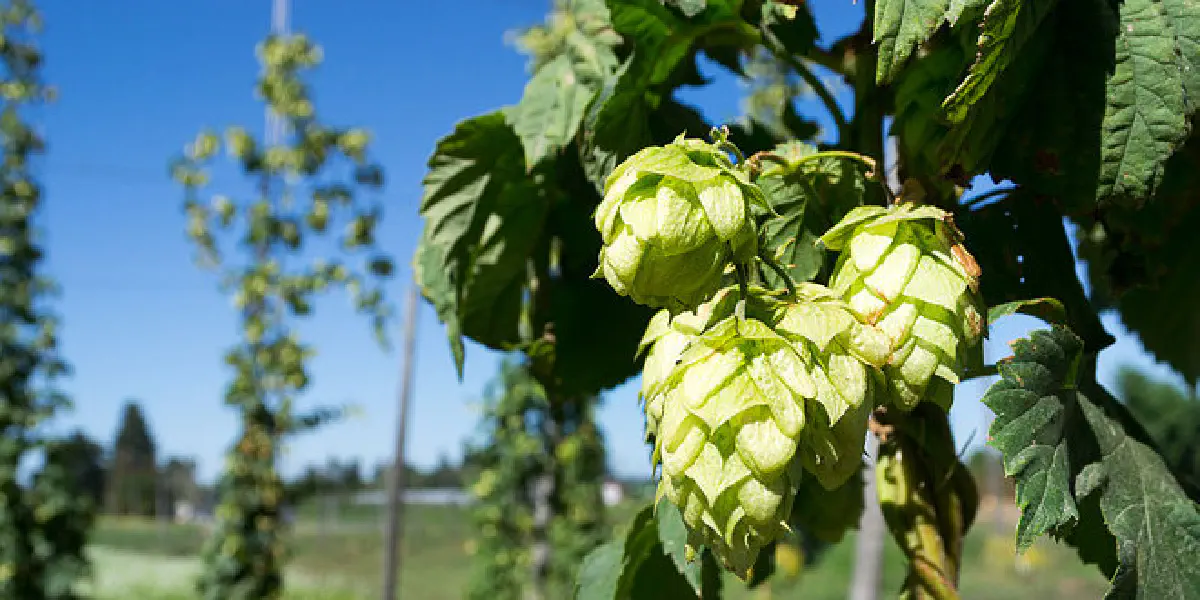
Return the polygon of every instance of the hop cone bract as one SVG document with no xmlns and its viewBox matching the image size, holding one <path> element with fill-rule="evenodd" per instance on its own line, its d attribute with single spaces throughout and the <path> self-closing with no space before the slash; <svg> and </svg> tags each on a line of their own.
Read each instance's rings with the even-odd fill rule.
<svg viewBox="0 0 1200 600">
<path fill-rule="evenodd" d="M 669 145 L 643 149 L 619 165 L 606 180 L 605 195 L 595 214 L 595 223 L 604 240 L 595 277 L 603 276 L 617 292 L 645 305 L 680 310 L 693 308 L 720 288 L 723 273 L 731 260 L 746 261 L 756 253 L 756 230 L 750 211 L 750 202 L 766 206 L 762 194 L 716 145 L 681 137 Z"/>
<path fill-rule="evenodd" d="M 954 389 L 964 368 L 982 362 L 980 339 L 985 319 L 978 287 L 979 268 L 960 243 L 960 235 L 945 212 L 935 207 L 901 204 L 887 208 L 868 206 L 856 208 L 821 238 L 830 249 L 843 250 L 832 278 L 832 287 L 861 319 L 878 327 L 890 338 L 891 354 L 884 369 L 894 403 L 906 411 L 925 398 L 948 410 Z"/>
<path fill-rule="evenodd" d="M 744 320 L 736 315 L 737 288 L 727 288 L 693 312 L 682 313 L 671 319 L 665 310 L 652 321 L 642 344 L 650 347 L 643 378 L 642 398 L 645 404 L 648 432 L 655 440 L 655 460 L 663 466 L 657 494 L 668 498 L 679 507 L 689 530 L 689 547 L 707 546 L 734 572 L 745 578 L 762 546 L 777 538 L 784 529 L 799 478 L 806 468 L 829 488 L 840 486 L 860 464 L 872 379 L 866 364 L 881 364 L 887 354 L 887 339 L 873 328 L 863 326 L 840 300 L 819 285 L 803 285 L 798 302 L 785 302 L 754 288 L 747 299 Z"/>
</svg>

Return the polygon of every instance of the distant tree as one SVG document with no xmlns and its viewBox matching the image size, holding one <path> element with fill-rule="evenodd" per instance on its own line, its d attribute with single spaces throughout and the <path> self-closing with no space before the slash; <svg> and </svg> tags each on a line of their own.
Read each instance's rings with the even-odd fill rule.
<svg viewBox="0 0 1200 600">
<path fill-rule="evenodd" d="M 362 475 L 361 462 L 357 457 L 349 460 L 344 465 L 341 474 L 340 481 L 342 489 L 349 491 L 355 491 L 364 488 L 364 480 Z"/>
<path fill-rule="evenodd" d="M 111 458 L 108 492 L 108 511 L 114 514 L 151 516 L 155 513 L 157 465 L 155 456 L 156 447 L 140 407 L 136 401 L 130 400 L 125 404 L 114 445 Z"/>
<path fill-rule="evenodd" d="M 95 508 L 103 505 L 107 474 L 104 463 L 105 455 L 104 447 L 77 428 L 72 434 L 58 443 L 57 450 L 73 494 L 87 498 Z"/>
<path fill-rule="evenodd" d="M 424 487 L 437 488 L 457 488 L 463 486 L 463 475 L 460 467 L 454 465 L 444 453 L 439 456 L 437 464 L 423 479 Z"/>
<path fill-rule="evenodd" d="M 351 491 L 361 489 L 363 484 L 360 459 L 340 459 L 332 456 L 327 462 L 323 476 L 325 488 L 330 491 L 339 492 Z"/>
<path fill-rule="evenodd" d="M 199 489 L 196 479 L 196 464 L 194 459 L 172 457 L 163 464 L 160 474 L 160 483 L 162 507 L 169 514 L 174 511 L 176 504 L 182 502 L 188 502 L 194 505 L 199 502 Z"/>
<path fill-rule="evenodd" d="M 287 503 L 294 505 L 302 503 L 316 494 L 319 487 L 321 478 L 318 470 L 316 466 L 310 464 L 305 466 L 300 475 L 293 479 L 284 483 L 284 495 Z"/>
<path fill-rule="evenodd" d="M 1169 383 L 1155 380 L 1128 365 L 1119 370 L 1118 381 L 1119 394 L 1134 415 L 1158 445 L 1165 459 L 1193 499 L 1200 502 L 1200 414 L 1200 398 L 1194 393 L 1186 393 L 1178 387 Z"/>
<path fill-rule="evenodd" d="M 380 461 L 376 465 L 372 474 L 372 478 L 369 484 L 372 488 L 381 489 L 385 488 L 392 471 L 392 463 L 385 461 Z M 405 465 L 405 483 L 407 488 L 419 488 L 428 487 L 425 480 L 427 476 L 411 465 Z"/>
<path fill-rule="evenodd" d="M 328 457 L 323 467 L 311 464 L 305 466 L 300 475 L 285 484 L 285 493 L 291 503 L 298 504 L 314 496 L 361 490 L 368 487 L 382 487 L 387 468 L 385 464 L 377 465 L 371 475 L 371 481 L 365 480 L 360 458 L 342 459 L 335 457 Z"/>
</svg>

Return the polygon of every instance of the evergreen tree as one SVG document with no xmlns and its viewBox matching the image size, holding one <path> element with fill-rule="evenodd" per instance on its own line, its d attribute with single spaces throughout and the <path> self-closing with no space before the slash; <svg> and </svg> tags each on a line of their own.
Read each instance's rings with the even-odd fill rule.
<svg viewBox="0 0 1200 600">
<path fill-rule="evenodd" d="M 124 406 L 113 448 L 110 466 L 110 476 L 108 494 L 108 509 L 111 514 L 149 516 L 155 515 L 157 474 L 156 447 L 138 402 L 130 399 Z"/>
<path fill-rule="evenodd" d="M 104 447 L 81 430 L 76 429 L 73 433 L 59 443 L 58 448 L 61 464 L 71 485 L 71 492 L 90 501 L 94 507 L 101 507 L 104 503 L 107 474 L 105 467 Z"/>
<path fill-rule="evenodd" d="M 199 489 L 196 479 L 196 464 L 194 460 L 176 457 L 172 457 L 164 463 L 161 470 L 159 487 L 161 491 L 161 508 L 168 514 L 173 514 L 177 504 L 181 502 L 188 502 L 194 505 L 199 501 Z"/>
</svg>

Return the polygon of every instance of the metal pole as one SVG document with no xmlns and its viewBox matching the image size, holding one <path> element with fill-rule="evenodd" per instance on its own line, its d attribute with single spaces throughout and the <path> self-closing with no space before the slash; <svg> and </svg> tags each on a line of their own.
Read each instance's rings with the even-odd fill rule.
<svg viewBox="0 0 1200 600">
<path fill-rule="evenodd" d="M 398 408 L 395 437 L 395 444 L 388 495 L 387 520 L 385 534 L 385 559 L 383 567 L 383 600 L 395 600 L 400 566 L 399 548 L 403 530 L 403 507 L 402 498 L 405 474 L 405 439 L 407 415 L 410 402 L 415 355 L 416 317 L 419 298 L 415 282 L 410 284 L 405 317 L 405 343 L 401 358 L 401 381 L 398 396 Z"/>
<path fill-rule="evenodd" d="M 867 468 L 864 474 L 864 510 L 860 521 L 859 532 L 856 539 L 855 561 L 849 598 L 853 600 L 875 600 L 879 597 L 882 575 L 882 560 L 885 530 L 885 524 L 878 502 L 875 486 L 875 474 L 873 468 Z M 878 456 L 879 440 L 874 434 L 867 434 L 867 456 L 874 458 Z"/>
<path fill-rule="evenodd" d="M 278 36 L 286 36 L 289 32 L 289 14 L 290 4 L 289 0 L 273 0 L 271 18 L 271 34 Z M 284 133 L 284 121 L 268 106 L 265 111 L 266 125 L 265 139 L 268 146 L 280 143 Z"/>
<path fill-rule="evenodd" d="M 289 18 L 290 0 L 272 0 L 271 21 L 271 34 L 277 36 L 287 35 L 289 26 Z M 265 108 L 265 122 L 264 141 L 268 147 L 277 145 L 282 141 L 284 124 L 282 118 L 272 110 L 269 104 Z M 276 473 L 282 478 L 282 473 L 284 469 L 284 452 L 281 446 L 282 435 L 277 430 L 273 430 L 271 435 L 274 454 L 272 458 Z M 274 200 L 270 197 L 270 183 L 265 173 L 260 182 L 260 193 L 273 204 Z M 265 258 L 266 248 L 261 248 L 259 258 Z"/>
</svg>

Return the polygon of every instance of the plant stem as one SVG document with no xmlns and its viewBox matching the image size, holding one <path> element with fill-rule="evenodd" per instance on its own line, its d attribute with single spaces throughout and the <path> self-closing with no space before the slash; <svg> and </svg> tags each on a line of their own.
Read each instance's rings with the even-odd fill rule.
<svg viewBox="0 0 1200 600">
<path fill-rule="evenodd" d="M 745 162 L 745 157 L 738 147 L 730 142 L 726 141 L 721 141 L 716 144 L 720 149 L 734 154 L 737 159 L 737 164 L 740 165 Z"/>
<path fill-rule="evenodd" d="M 804 61 L 790 54 L 774 34 L 768 30 L 764 30 L 764 39 L 767 47 L 775 57 L 791 67 L 814 92 L 822 102 L 835 122 L 838 132 L 838 144 L 844 144 L 850 139 L 850 127 L 845 113 L 827 86 L 820 81 Z"/>
<path fill-rule="evenodd" d="M 723 125 L 719 127 L 713 127 L 710 132 L 710 136 L 717 147 L 724 151 L 734 154 L 737 160 L 737 165 L 743 165 L 746 160 L 744 155 L 740 149 L 734 144 L 728 140 L 730 133 L 728 126 Z"/>
<path fill-rule="evenodd" d="M 821 66 L 843 77 L 847 82 L 852 84 L 852 80 L 854 73 L 848 70 L 845 59 L 846 53 L 845 44 L 843 40 L 839 40 L 828 50 L 823 49 L 814 45 L 807 52 L 805 58 L 811 62 Z"/>
<path fill-rule="evenodd" d="M 797 293 L 796 284 L 788 272 L 776 261 L 772 258 L 760 252 L 758 257 L 760 261 L 774 271 L 783 281 L 788 293 L 791 298 L 796 299 Z"/>
<path fill-rule="evenodd" d="M 871 171 L 865 174 L 868 178 L 880 176 L 877 160 L 869 156 L 852 151 L 838 150 L 826 150 L 803 157 L 795 161 L 792 165 L 794 167 L 809 161 L 821 158 L 846 158 L 858 161 L 867 166 Z"/>
<path fill-rule="evenodd" d="M 855 95 L 854 118 L 851 127 L 852 134 L 839 144 L 844 148 L 852 149 L 875 159 L 881 170 L 886 171 L 887 165 L 884 154 L 884 137 L 883 130 L 884 106 L 883 97 L 886 91 L 876 84 L 877 49 L 872 43 L 872 16 L 875 10 L 875 0 L 866 0 L 864 8 L 866 17 L 860 30 L 847 41 L 848 51 L 854 53 L 854 79 Z M 881 174 L 881 180 L 891 196 L 885 174 Z M 867 201 L 881 202 L 885 199 L 876 197 Z"/>
<path fill-rule="evenodd" d="M 877 411 L 872 429 L 880 438 L 880 504 L 889 528 L 909 561 L 909 573 L 904 585 L 911 597 L 936 600 L 955 600 L 959 598 L 956 588 L 964 535 L 972 520 L 978 499 L 972 482 L 955 480 L 956 469 L 966 469 L 956 458 L 946 414 L 936 407 L 922 403 L 908 413 Z"/>
<path fill-rule="evenodd" d="M 706 549 L 703 553 L 701 567 L 701 589 L 700 600 L 718 600 L 721 596 L 720 592 L 721 588 L 721 571 L 711 551 Z"/>
</svg>

